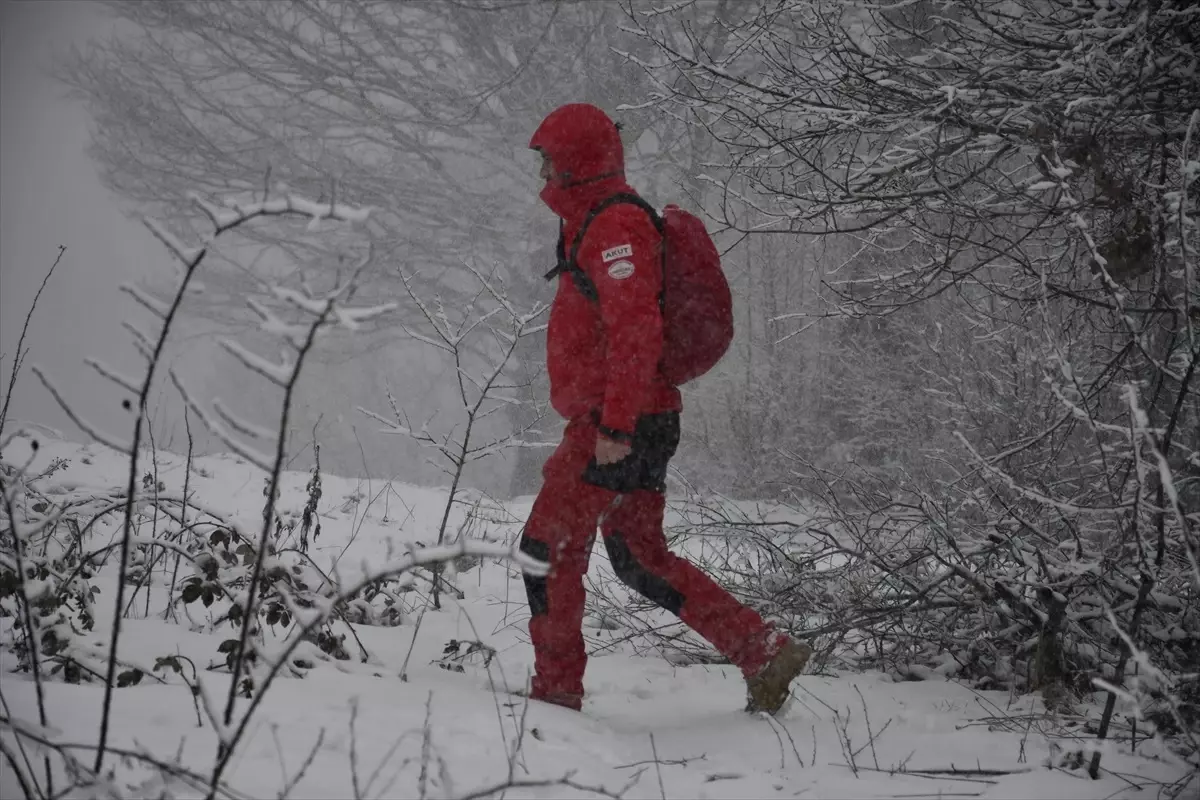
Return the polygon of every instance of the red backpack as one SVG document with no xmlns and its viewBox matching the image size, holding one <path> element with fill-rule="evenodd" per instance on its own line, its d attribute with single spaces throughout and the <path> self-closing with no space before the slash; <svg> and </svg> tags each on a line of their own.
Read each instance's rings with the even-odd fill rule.
<svg viewBox="0 0 1200 800">
<path fill-rule="evenodd" d="M 622 193 L 608 198 L 587 214 L 566 256 L 561 235 L 558 245 L 558 265 L 545 276 L 550 279 L 561 272 L 569 273 L 582 293 L 592 301 L 598 300 L 595 286 L 575 261 L 588 225 L 603 211 L 616 203 L 630 203 L 646 210 L 663 240 L 662 265 L 664 286 L 658 300 L 663 319 L 663 349 L 659 365 L 662 376 L 674 386 L 680 386 L 705 374 L 724 356 L 733 338 L 732 294 L 721 267 L 719 254 L 702 221 L 694 215 L 674 205 L 667 205 L 661 217 L 651 205 L 638 195 Z"/>
</svg>

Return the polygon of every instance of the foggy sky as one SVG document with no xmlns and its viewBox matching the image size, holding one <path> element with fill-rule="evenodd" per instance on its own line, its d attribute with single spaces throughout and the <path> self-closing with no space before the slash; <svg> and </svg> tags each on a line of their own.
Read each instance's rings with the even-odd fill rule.
<svg viewBox="0 0 1200 800">
<path fill-rule="evenodd" d="M 118 290 L 119 285 L 171 266 L 165 252 L 142 225 L 122 215 L 85 154 L 88 117 L 81 105 L 65 97 L 65 87 L 46 73 L 54 53 L 112 31 L 105 9 L 96 3 L 3 0 L 0 26 L 0 347 L 3 388 L 7 388 L 21 328 L 30 304 L 61 243 L 68 249 L 41 297 L 24 344 L 30 350 L 19 376 L 9 413 L 10 426 L 17 422 L 38 423 L 58 429 L 68 438 L 84 441 L 86 437 L 57 406 L 29 368 L 37 363 L 91 424 L 122 441 L 130 438 L 132 418 L 120 405 L 126 394 L 84 364 L 84 358 L 95 357 L 124 375 L 138 376 L 143 366 L 120 322 L 124 317 L 134 320 L 144 329 L 152 329 L 132 299 Z"/>
<path fill-rule="evenodd" d="M 121 323 L 127 319 L 152 337 L 158 330 L 157 322 L 118 286 L 175 274 L 172 257 L 136 216 L 121 213 L 118 199 L 103 187 L 86 151 L 91 120 L 83 104 L 66 96 L 67 88 L 48 73 L 56 54 L 120 30 L 102 5 L 84 0 L 1 0 L 0 55 L 2 59 L 0 199 L 0 403 L 7 386 L 25 315 L 61 243 L 69 248 L 40 299 L 23 346 L 29 349 L 14 393 L 6 432 L 21 424 L 48 425 L 69 440 L 91 441 L 60 409 L 29 367 L 41 366 L 78 414 L 113 441 L 130 442 L 134 416 L 121 405 L 130 395 L 85 364 L 92 357 L 139 386 L 146 366 Z M 205 322 L 185 315 L 176 321 L 158 372 L 163 389 L 152 393 L 148 403 L 157 448 L 183 453 L 188 449 L 181 401 L 164 379 L 168 369 L 178 370 L 196 401 L 206 407 L 218 394 L 253 424 L 274 427 L 278 413 L 255 382 L 245 380 L 244 369 L 220 348 L 216 335 L 205 333 Z M 322 462 L 344 474 L 380 473 L 418 482 L 445 481 L 418 445 L 401 437 L 371 435 L 363 445 L 324 452 Z M 394 377 L 401 402 L 419 419 L 452 402 L 453 382 L 440 370 L 416 361 Z M 335 403 L 327 397 L 315 413 L 327 414 L 326 423 L 350 429 L 356 422 L 366 435 L 378 427 L 348 408 L 345 398 Z M 505 485 L 508 466 L 496 459 L 476 475 L 490 489 Z M 192 419 L 197 454 L 229 451 Z M 313 365 L 306 374 L 335 386 L 342 377 Z M 382 398 L 370 398 L 369 404 L 385 412 Z M 316 398 L 301 396 L 299 406 L 314 405 Z"/>
</svg>

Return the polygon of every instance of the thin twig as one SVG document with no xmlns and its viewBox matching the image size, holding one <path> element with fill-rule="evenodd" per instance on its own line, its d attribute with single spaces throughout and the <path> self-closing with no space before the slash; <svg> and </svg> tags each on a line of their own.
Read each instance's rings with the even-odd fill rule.
<svg viewBox="0 0 1200 800">
<path fill-rule="evenodd" d="M 40 297 L 56 267 L 60 262 L 67 249 L 65 245 L 59 245 L 57 255 L 52 265 L 46 274 L 29 307 L 17 345 L 3 406 L 0 410 L 0 434 L 3 433 L 13 392 L 20 368 L 24 360 L 23 346 L 32 316 L 37 306 Z"/>
<path fill-rule="evenodd" d="M 666 795 L 663 780 L 661 766 L 658 756 L 655 740 L 653 732 L 649 732 L 649 737 L 651 746 L 653 761 L 656 769 L 658 784 L 660 791 L 660 796 L 661 800 L 666 800 Z"/>
<path fill-rule="evenodd" d="M 297 773 L 291 779 L 287 781 L 283 788 L 278 795 L 279 800 L 284 800 L 302 779 L 312 764 L 323 743 L 326 728 L 322 727 L 319 731 L 317 738 Z"/>
<path fill-rule="evenodd" d="M 878 770 L 879 766 L 875 745 L 875 736 L 872 729 L 869 717 L 869 712 L 864 697 L 856 683 L 853 687 L 860 698 L 864 713 L 864 716 L 868 732 L 870 745 L 875 769 Z"/>
<path fill-rule="evenodd" d="M 25 798 L 38 798 L 45 797 L 33 776 L 27 777 L 23 768 L 17 761 L 15 754 L 10 750 L 3 740 L 0 740 L 0 752 L 9 764 L 11 772 L 16 778 L 23 792 Z"/>
<path fill-rule="evenodd" d="M 138 462 L 148 399 L 158 364 L 174 321 L 196 271 L 208 251 L 206 247 L 193 255 L 190 260 L 178 254 L 185 266 L 183 275 L 165 315 L 138 395 L 134 425 L 133 439 L 128 451 L 129 459 L 124 514 L 120 544 L 120 554 L 114 610 L 98 742 L 93 770 L 97 775 L 102 769 L 111 718 L 111 708 L 117 664 L 116 654 L 122 630 L 124 598 L 126 589 L 125 576 L 128 570 L 134 511 L 138 477 Z"/>
<path fill-rule="evenodd" d="M 351 709 L 349 726 L 350 732 L 349 757 L 352 789 L 355 800 L 362 800 L 363 794 L 359 783 L 357 751 L 356 726 L 358 711 L 358 696 L 351 699 Z"/>
<path fill-rule="evenodd" d="M 430 690 L 427 697 L 424 722 L 422 730 L 422 740 L 420 770 L 418 780 L 418 787 L 419 797 L 423 800 L 427 797 L 428 770 L 431 753 L 431 741 L 432 737 L 431 724 L 433 690 Z"/>
</svg>

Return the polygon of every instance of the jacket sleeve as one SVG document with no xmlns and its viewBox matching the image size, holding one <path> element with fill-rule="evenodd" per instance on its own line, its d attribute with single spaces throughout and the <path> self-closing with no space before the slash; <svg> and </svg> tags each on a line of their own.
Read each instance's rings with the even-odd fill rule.
<svg viewBox="0 0 1200 800">
<path fill-rule="evenodd" d="M 602 434 L 619 441 L 631 441 L 635 425 L 656 374 L 663 344 L 662 318 L 659 306 L 661 283 L 661 238 L 646 212 L 632 205 L 619 205 L 606 210 L 591 224 L 577 261 L 596 287 L 606 345 L 606 388 L 600 423 Z"/>
</svg>

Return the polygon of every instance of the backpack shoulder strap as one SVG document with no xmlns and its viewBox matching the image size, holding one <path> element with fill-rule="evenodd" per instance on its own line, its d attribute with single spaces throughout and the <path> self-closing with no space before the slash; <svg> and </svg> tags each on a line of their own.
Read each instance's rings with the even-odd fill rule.
<svg viewBox="0 0 1200 800">
<path fill-rule="evenodd" d="M 616 204 L 625 203 L 637 206 L 647 212 L 660 236 L 665 236 L 664 222 L 652 205 L 638 195 L 631 193 L 619 193 L 608 197 L 588 212 L 584 218 L 567 254 L 561 224 L 557 252 L 558 264 L 543 276 L 549 280 L 564 272 L 569 273 L 579 289 L 590 301 L 598 301 L 598 294 L 593 282 L 577 264 L 577 257 L 588 227 L 604 211 Z"/>
<path fill-rule="evenodd" d="M 577 256 L 588 227 L 600 214 L 611 206 L 624 203 L 637 206 L 647 212 L 660 236 L 664 234 L 664 224 L 657 212 L 648 202 L 638 195 L 631 193 L 618 193 L 607 198 L 590 211 L 586 215 L 572 244 L 568 260 L 571 265 L 576 265 Z"/>
</svg>

